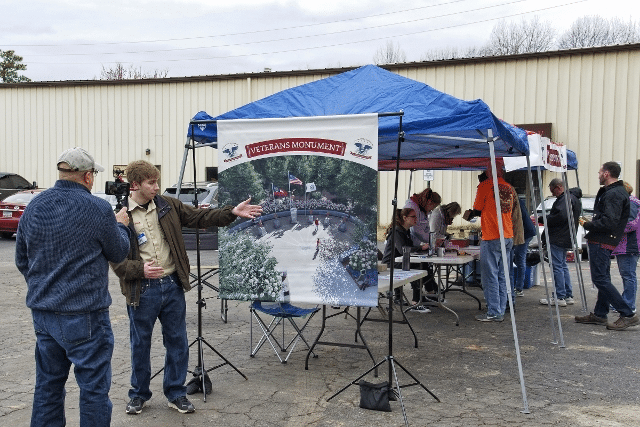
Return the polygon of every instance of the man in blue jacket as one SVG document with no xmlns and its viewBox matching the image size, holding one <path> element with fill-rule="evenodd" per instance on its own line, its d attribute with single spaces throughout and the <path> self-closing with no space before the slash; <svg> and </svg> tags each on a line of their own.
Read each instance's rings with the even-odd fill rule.
<svg viewBox="0 0 640 427">
<path fill-rule="evenodd" d="M 15 261 L 28 286 L 26 304 L 31 309 L 36 337 L 35 359 L 36 377 L 31 426 L 65 426 L 64 403 L 65 385 L 72 363 L 80 392 L 80 427 L 110 426 L 112 405 L 108 395 L 111 383 L 111 359 L 114 343 L 109 314 L 109 307 L 112 301 L 108 289 L 108 261 L 119 262 L 125 259 L 129 250 L 128 216 L 125 208 L 115 215 L 109 203 L 90 194 L 96 174 L 105 169 L 96 163 L 91 155 L 81 148 L 73 148 L 62 153 L 58 160 L 59 179 L 52 188 L 41 193 L 28 204 L 20 220 L 16 238 Z"/>
<path fill-rule="evenodd" d="M 622 330 L 640 323 L 640 319 L 631 309 L 611 282 L 610 272 L 611 256 L 612 252 L 623 236 L 630 210 L 630 204 L 629 195 L 625 189 L 622 180 L 618 180 L 622 168 L 615 162 L 605 162 L 598 173 L 601 187 L 596 196 L 593 217 L 590 222 L 580 217 L 580 222 L 587 232 L 586 237 L 588 243 L 589 259 L 592 280 L 598 291 L 596 304 L 593 312 L 585 316 L 576 316 L 575 321 L 579 323 L 599 324 L 606 325 L 607 329 Z M 606 320 L 610 305 L 614 307 L 620 315 L 619 319 L 611 324 Z"/>
<path fill-rule="evenodd" d="M 559 306 L 565 307 L 574 303 L 569 271 L 566 260 L 566 253 L 572 246 L 571 232 L 569 226 L 571 222 L 575 234 L 582 206 L 581 202 L 582 192 L 579 188 L 574 188 L 568 191 L 572 223 L 567 210 L 566 193 L 562 180 L 554 177 L 549 184 L 550 191 L 556 199 L 547 217 L 547 224 L 553 272 L 554 283 Z M 540 299 L 540 304 L 548 305 L 549 301 L 545 298 Z M 552 298 L 550 304 L 556 304 Z M 543 235 L 542 241 L 547 241 Z"/>
</svg>

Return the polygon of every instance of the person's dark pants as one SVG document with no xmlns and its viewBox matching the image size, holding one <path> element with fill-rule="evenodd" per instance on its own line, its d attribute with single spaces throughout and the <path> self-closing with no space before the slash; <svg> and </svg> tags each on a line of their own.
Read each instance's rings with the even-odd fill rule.
<svg viewBox="0 0 640 427">
<path fill-rule="evenodd" d="M 632 310 L 635 311 L 636 305 L 637 281 L 636 272 L 639 256 L 638 254 L 620 254 L 616 256 L 619 270 L 623 283 L 623 290 L 622 297 Z"/>
<path fill-rule="evenodd" d="M 568 298 L 573 298 L 573 294 L 569 271 L 566 259 L 567 249 L 551 244 L 550 247 L 550 251 L 553 267 L 553 274 L 556 293 L 556 297 L 561 300 Z"/>
<path fill-rule="evenodd" d="M 91 312 L 65 313 L 36 310 L 32 310 L 33 325 L 36 336 L 35 358 L 36 368 L 36 383 L 32 410 L 31 427 L 56 427 L 66 425 L 64 408 L 65 394 L 65 384 L 68 378 L 70 368 L 73 363 L 75 377 L 80 390 L 79 408 L 80 412 L 80 427 L 110 426 L 112 411 L 112 404 L 108 395 L 111 384 L 111 361 L 114 344 L 114 338 L 109 317 L 109 309 L 104 309 Z"/>
<path fill-rule="evenodd" d="M 527 238 L 523 244 L 519 245 L 514 245 L 512 251 L 512 260 L 513 258 L 512 268 L 510 272 L 511 276 L 511 281 L 512 295 L 516 296 L 514 290 L 521 291 L 524 289 L 524 284 L 526 264 L 526 255 L 529 244 L 532 238 Z"/>
<path fill-rule="evenodd" d="M 160 279 L 145 280 L 141 292 L 139 307 L 127 307 L 130 321 L 130 336 L 132 371 L 129 398 L 139 397 L 146 401 L 150 399 L 152 395 L 149 387 L 151 375 L 150 353 L 152 333 L 156 319 L 160 320 L 162 326 L 163 342 L 166 350 L 164 370 L 163 390 L 166 397 L 170 402 L 181 396 L 186 396 L 186 388 L 185 383 L 188 366 L 189 352 L 186 325 L 186 307 L 184 291 L 178 282 L 176 273 Z"/>
<path fill-rule="evenodd" d="M 627 303 L 623 299 L 619 291 L 615 288 L 611 282 L 610 270 L 612 250 L 602 248 L 600 245 L 589 242 L 588 245 L 589 261 L 592 281 L 598 290 L 597 299 L 594 310 L 594 314 L 599 317 L 607 317 L 610 305 L 616 309 L 621 316 L 630 317 L 634 314 Z"/>
</svg>

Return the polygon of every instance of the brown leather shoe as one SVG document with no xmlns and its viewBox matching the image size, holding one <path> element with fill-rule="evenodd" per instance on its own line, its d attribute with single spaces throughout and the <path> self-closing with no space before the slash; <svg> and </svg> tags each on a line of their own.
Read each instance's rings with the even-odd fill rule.
<svg viewBox="0 0 640 427">
<path fill-rule="evenodd" d="M 575 322 L 580 323 L 588 324 L 607 325 L 607 318 L 605 317 L 599 317 L 592 313 L 587 314 L 589 315 L 583 316 L 575 316 Z"/>
<path fill-rule="evenodd" d="M 634 326 L 640 324 L 640 319 L 637 314 L 632 315 L 634 316 L 629 317 L 625 317 L 621 316 L 613 323 L 607 325 L 607 329 L 612 330 L 623 330 L 629 327 Z"/>
</svg>

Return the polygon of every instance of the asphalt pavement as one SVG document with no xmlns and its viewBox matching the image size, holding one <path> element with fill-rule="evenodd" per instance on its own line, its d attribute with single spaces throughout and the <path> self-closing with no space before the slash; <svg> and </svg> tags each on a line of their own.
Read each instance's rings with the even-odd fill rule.
<svg viewBox="0 0 640 427">
<path fill-rule="evenodd" d="M 446 304 L 460 315 L 460 326 L 456 326 L 454 316 L 438 307 L 428 313 L 408 313 L 420 345 L 415 349 L 408 325 L 393 325 L 392 357 L 440 399 L 438 403 L 418 385 L 401 389 L 410 426 L 549 426 L 640 426 L 640 334 L 637 326 L 622 332 L 606 330 L 603 326 L 576 324 L 572 316 L 582 313 L 574 268 L 571 269 L 577 305 L 560 308 L 564 347 L 556 328 L 555 342 L 548 307 L 539 305 L 538 300 L 545 296 L 544 286 L 536 286 L 517 299 L 515 313 L 525 392 L 521 386 L 510 315 L 501 323 L 483 323 L 473 320 L 479 309 L 474 299 L 457 292 L 446 294 Z M 391 413 L 359 409 L 359 387 L 351 386 L 327 403 L 327 399 L 373 366 L 364 349 L 320 345 L 305 371 L 306 348 L 300 342 L 286 365 L 280 363 L 269 347 L 264 347 L 254 358 L 250 358 L 250 315 L 247 302 L 229 301 L 228 323 L 222 322 L 217 294 L 206 286 L 201 290 L 206 306 L 202 311 L 203 361 L 206 369 L 217 366 L 224 361 L 205 344 L 209 344 L 248 378 L 246 380 L 227 364 L 210 372 L 214 392 L 204 402 L 202 393 L 189 396 L 197 410 L 184 416 L 169 408 L 162 392 L 162 373 L 151 381 L 153 396 L 140 415 L 125 414 L 130 372 L 129 329 L 125 305 L 114 273 L 110 274 L 110 289 L 114 302 L 110 310 L 115 339 L 111 396 L 113 407 L 112 426 L 349 426 L 400 426 L 405 424 L 399 402 L 391 402 Z M 28 426 L 35 380 L 33 352 L 35 339 L 29 310 L 25 307 L 26 284 L 13 263 L 15 240 L 0 239 L 0 414 L 1 426 Z M 389 352 L 388 323 L 366 322 L 361 330 L 376 360 L 383 361 Z M 190 369 L 198 365 L 198 290 L 187 293 L 187 327 L 191 346 Z M 353 343 L 355 322 L 341 315 L 328 319 L 322 340 Z M 78 389 L 72 372 L 67 385 L 66 408 L 67 426 L 78 426 Z M 163 366 L 164 354 L 160 328 L 157 324 L 152 345 L 152 367 L 154 372 Z M 588 309 L 592 310 L 596 294 L 590 282 L 587 261 L 582 263 Z M 321 316 L 316 316 L 310 323 L 305 336 L 312 339 L 321 331 Z M 388 361 L 383 362 L 378 379 L 369 374 L 366 379 L 372 383 L 388 379 Z M 201 252 L 201 266 L 216 264 L 217 252 Z M 410 384 L 410 378 L 399 368 L 400 384 Z M 621 285 L 615 262 L 611 265 L 615 284 Z M 383 314 L 374 309 L 370 316 L 381 319 Z M 482 299 L 480 288 L 470 290 Z M 254 341 L 259 331 L 254 321 Z M 193 264 L 196 252 L 189 252 Z M 338 311 L 328 307 L 329 315 Z"/>
</svg>

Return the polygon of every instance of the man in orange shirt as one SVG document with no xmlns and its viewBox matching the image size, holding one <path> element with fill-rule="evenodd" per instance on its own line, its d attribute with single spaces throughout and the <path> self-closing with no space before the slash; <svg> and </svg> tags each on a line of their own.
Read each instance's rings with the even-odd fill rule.
<svg viewBox="0 0 640 427">
<path fill-rule="evenodd" d="M 490 163 L 485 172 L 489 178 L 480 183 L 477 188 L 477 192 L 472 212 L 465 214 L 465 218 L 481 215 L 481 223 L 482 241 L 480 245 L 480 261 L 482 285 L 487 308 L 487 313 L 476 316 L 477 320 L 486 322 L 491 321 L 499 322 L 503 321 L 507 300 L 507 291 L 501 247 L 498 220 L 494 198 L 493 180 Z M 518 202 L 516 190 L 502 178 L 504 172 L 502 159 L 496 159 L 496 165 L 500 206 L 507 258 L 507 265 L 511 266 L 511 250 L 513 243 L 512 211 Z"/>
</svg>

